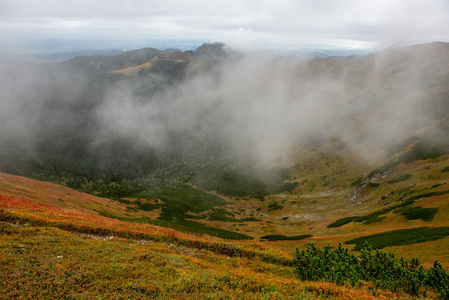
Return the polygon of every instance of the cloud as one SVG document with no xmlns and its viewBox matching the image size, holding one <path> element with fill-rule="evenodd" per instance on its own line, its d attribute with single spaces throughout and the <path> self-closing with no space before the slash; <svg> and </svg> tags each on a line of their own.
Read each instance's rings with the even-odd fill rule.
<svg viewBox="0 0 449 300">
<path fill-rule="evenodd" d="M 401 40 L 414 41 L 422 41 L 432 39 L 447 41 L 449 36 L 446 29 L 449 24 L 448 3 L 443 0 L 419 1 L 415 0 L 341 1 L 320 0 L 316 1 L 271 0 L 253 1 L 221 0 L 205 1 L 183 1 L 179 0 L 153 1 L 132 0 L 128 1 L 93 1 L 79 0 L 75 1 L 39 0 L 32 1 L 14 0 L 1 0 L 0 5 L 0 36 L 3 40 L 16 36 L 23 39 L 38 38 L 77 38 L 105 40 L 124 40 L 135 39 L 148 40 L 152 38 L 213 40 L 222 37 L 243 46 L 248 47 L 243 41 L 249 36 L 250 41 L 256 37 L 258 45 L 265 43 L 304 45 L 334 44 L 341 47 L 370 46 L 376 43 L 383 45 Z"/>
<path fill-rule="evenodd" d="M 388 52 L 353 62 L 326 60 L 297 61 L 278 57 L 252 55 L 214 67 L 208 72 L 190 76 L 180 83 L 147 98 L 139 97 L 139 86 L 146 86 L 164 79 L 149 77 L 136 84 L 128 85 L 121 84 L 111 87 L 104 102 L 96 111 L 102 127 L 124 138 L 131 138 L 156 149 L 166 151 L 171 147 L 170 141 L 176 136 L 181 144 L 186 136 L 196 140 L 204 136 L 237 152 L 251 150 L 253 157 L 263 160 L 285 156 L 297 142 L 313 137 L 320 139 L 333 137 L 346 144 L 354 152 L 366 159 L 375 153 L 404 139 L 415 130 L 423 127 L 433 117 L 423 107 L 426 91 L 425 77 L 427 48 L 410 52 L 406 49 Z"/>
</svg>

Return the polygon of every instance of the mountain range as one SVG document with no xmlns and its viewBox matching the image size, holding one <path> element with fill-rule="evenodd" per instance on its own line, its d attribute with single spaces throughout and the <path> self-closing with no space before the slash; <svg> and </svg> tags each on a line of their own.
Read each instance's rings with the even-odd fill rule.
<svg viewBox="0 0 449 300">
<path fill-rule="evenodd" d="M 113 247 L 128 249 L 142 261 L 149 261 L 173 283 L 163 267 L 170 265 L 179 278 L 187 280 L 180 263 L 202 276 L 196 265 L 207 264 L 213 271 L 216 279 L 231 275 L 219 272 L 221 259 L 232 259 L 229 266 L 239 264 L 239 278 L 247 286 L 232 289 L 217 282 L 217 292 L 211 293 L 211 277 L 203 282 L 213 298 L 230 293 L 237 298 L 251 290 L 249 277 L 254 276 L 261 289 L 253 288 L 257 296 L 267 295 L 267 289 L 275 288 L 285 299 L 294 295 L 279 289 L 281 282 L 294 287 L 293 271 L 286 271 L 296 248 L 304 249 L 311 242 L 319 246 L 343 244 L 357 252 L 366 240 L 376 249 L 381 249 L 409 259 L 417 256 L 427 269 L 436 258 L 447 268 L 449 261 L 449 61 L 449 43 L 434 43 L 386 49 L 373 54 L 343 59 L 339 57 L 302 59 L 259 53 L 240 53 L 219 43 L 205 44 L 193 51 L 163 51 L 152 48 L 128 51 L 116 56 L 79 56 L 63 62 L 41 63 L 14 60 L 1 62 L 0 74 L 0 203 L 3 239 L 22 252 L 19 237 L 26 237 L 29 231 L 40 227 L 39 242 L 53 235 L 58 243 L 74 234 L 99 243 L 106 248 L 111 236 L 119 239 Z M 139 284 L 130 295 L 176 297 L 154 280 L 150 289 L 137 274 Z M 293 292 L 307 291 L 309 297 L 335 289 L 337 299 L 345 293 L 337 287 L 319 286 L 310 283 Z M 348 298 L 371 297 L 355 288 Z M 116 297 L 122 287 L 114 285 L 111 297 Z M 152 241 L 150 253 L 144 254 L 148 241 Z M 270 285 L 268 273 L 275 277 L 276 284 Z M 102 266 L 89 266 L 96 273 Z M 196 286 L 192 293 L 205 292 Z M 18 266 L 16 259 L 9 258 L 12 265 Z M 61 251 L 74 254 L 61 246 Z M 132 248 L 134 242 L 143 244 Z"/>
</svg>

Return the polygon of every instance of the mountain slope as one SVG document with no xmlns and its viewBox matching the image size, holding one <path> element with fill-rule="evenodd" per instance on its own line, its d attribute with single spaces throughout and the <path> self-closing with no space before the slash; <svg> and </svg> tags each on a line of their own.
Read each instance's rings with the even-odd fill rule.
<svg viewBox="0 0 449 300">
<path fill-rule="evenodd" d="M 445 42 L 400 48 L 394 48 L 353 60 L 319 59 L 300 61 L 284 58 L 231 54 L 222 44 L 204 45 L 194 52 L 165 52 L 149 48 L 109 57 L 79 57 L 63 63 L 37 65 L 15 64 L 1 67 L 4 79 L 0 136 L 0 170 L 61 184 L 105 198 L 80 195 L 66 198 L 63 191 L 51 191 L 51 187 L 16 179 L 3 180 L 5 194 L 34 199 L 60 209 L 72 209 L 124 227 L 158 225 L 174 228 L 185 233 L 237 239 L 260 239 L 267 236 L 306 237 L 300 241 L 263 242 L 291 253 L 296 245 L 314 241 L 320 244 L 348 242 L 356 238 L 403 229 L 447 227 L 448 140 L 449 46 Z M 446 263 L 448 258 L 444 248 L 434 248 L 437 243 L 447 244 L 447 237 L 442 236 L 437 240 L 424 242 L 410 238 L 407 245 L 396 245 L 395 252 L 406 255 L 414 253 L 429 265 L 436 257 Z M 55 196 L 47 198 L 38 190 L 17 192 L 30 187 L 12 186 L 19 183 L 35 185 Z"/>
<path fill-rule="evenodd" d="M 117 210 L 114 201 L 82 194 L 61 186 L 9 175 L 2 174 L 0 198 L 0 260 L 4 272 L 0 273 L 2 290 L 5 296 L 14 298 L 29 297 L 47 298 L 68 297 L 78 298 L 87 297 L 131 297 L 138 299 L 161 297 L 184 299 L 194 297 L 228 297 L 234 299 L 259 299 L 264 297 L 293 298 L 300 297 L 311 299 L 322 296 L 331 299 L 376 299 L 366 288 L 350 288 L 327 283 L 301 282 L 294 273 L 289 256 L 254 242 L 230 243 L 187 235 L 172 230 L 114 220 L 99 216 L 95 210 L 99 207 L 109 207 L 113 212 Z M 390 292 L 376 290 L 377 295 L 396 296 Z M 66 206 L 66 202 L 71 202 L 70 208 Z"/>
</svg>

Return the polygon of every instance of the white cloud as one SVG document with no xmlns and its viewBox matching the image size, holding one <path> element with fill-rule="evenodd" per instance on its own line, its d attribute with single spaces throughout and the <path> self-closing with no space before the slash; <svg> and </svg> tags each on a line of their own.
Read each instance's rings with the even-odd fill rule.
<svg viewBox="0 0 449 300">
<path fill-rule="evenodd" d="M 75 0 L 71 1 L 49 0 L 0 0 L 0 38 L 4 39 L 16 36 L 25 39 L 36 37 L 41 38 L 84 38 L 104 40 L 149 39 L 153 38 L 182 39 L 198 39 L 213 40 L 221 37 L 226 40 L 246 48 L 263 43 L 286 43 L 294 45 L 315 44 L 336 44 L 337 46 L 364 47 L 378 43 L 382 45 L 402 41 L 449 40 L 449 3 L 444 0 L 375 0 L 334 0 L 299 1 L 291 0 L 232 0 L 190 1 L 172 0 L 158 1 L 130 0 L 126 1 L 112 0 Z"/>
</svg>

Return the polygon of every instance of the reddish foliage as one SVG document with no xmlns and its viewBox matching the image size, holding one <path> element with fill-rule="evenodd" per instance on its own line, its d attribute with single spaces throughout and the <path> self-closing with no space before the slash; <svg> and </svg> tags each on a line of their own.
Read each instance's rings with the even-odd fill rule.
<svg viewBox="0 0 449 300">
<path fill-rule="evenodd" d="M 1 195 L 0 196 L 0 207 L 9 208 L 23 208 L 33 210 L 42 210 L 59 211 L 60 209 L 50 205 L 41 202 L 37 202 L 29 199 L 16 197 L 12 197 Z"/>
</svg>

